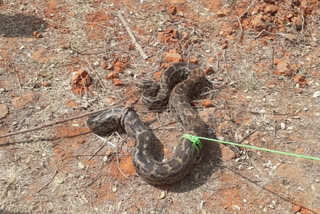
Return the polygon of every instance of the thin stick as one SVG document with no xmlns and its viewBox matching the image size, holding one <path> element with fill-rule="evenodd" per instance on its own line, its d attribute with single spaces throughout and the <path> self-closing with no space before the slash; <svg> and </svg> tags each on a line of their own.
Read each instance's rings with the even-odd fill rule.
<svg viewBox="0 0 320 214">
<path fill-rule="evenodd" d="M 100 173 L 95 177 L 97 178 L 95 178 L 88 184 L 87 185 L 85 188 L 87 188 L 96 182 L 102 175 L 102 173 Z"/>
<path fill-rule="evenodd" d="M 38 190 L 37 189 L 37 193 L 38 193 L 48 186 L 53 180 L 56 176 L 58 173 L 58 172 L 56 169 L 55 172 L 53 176 L 48 183 Z"/>
<path fill-rule="evenodd" d="M 261 36 L 262 33 L 265 33 L 273 35 L 278 35 L 283 37 L 284 38 L 289 40 L 293 43 L 295 43 L 292 39 L 287 36 L 289 34 L 281 33 L 276 33 L 268 32 L 267 30 L 263 29 L 256 37 L 255 35 L 255 39 L 256 39 Z"/>
<path fill-rule="evenodd" d="M 45 124 L 32 128 L 15 132 L 9 134 L 1 135 L 0 138 L 3 138 L 12 136 L 25 133 L 30 132 L 37 130 L 43 129 L 43 128 L 51 126 L 62 123 L 72 120 L 73 120 L 84 117 L 97 113 L 110 109 L 110 106 L 99 110 L 93 111 L 88 113 L 73 117 L 58 121 Z M 121 100 L 118 102 L 119 103 Z"/>
<path fill-rule="evenodd" d="M 90 161 L 95 155 L 103 149 L 103 148 L 107 145 L 103 142 L 100 146 L 91 156 L 88 160 Z"/>
<path fill-rule="evenodd" d="M 22 88 L 19 76 L 16 74 L 16 76 L 19 86 L 20 89 L 22 89 Z"/>
<path fill-rule="evenodd" d="M 262 34 L 262 33 L 267 32 L 264 28 L 262 31 L 261 30 L 257 36 L 255 36 L 255 39 L 259 38 Z"/>
<path fill-rule="evenodd" d="M 97 73 L 88 60 L 88 59 L 89 58 L 85 57 L 87 63 L 91 69 L 95 74 L 101 86 L 104 90 L 105 92 L 106 90 L 106 89 L 100 78 Z"/>
<path fill-rule="evenodd" d="M 257 0 L 252 1 L 252 2 L 249 6 L 239 17 L 239 19 L 242 18 L 243 15 L 248 12 L 249 9 L 253 6 L 256 1 Z"/>
<path fill-rule="evenodd" d="M 224 60 L 224 64 L 226 73 L 228 73 L 227 64 L 226 54 L 226 50 L 224 50 L 223 54 Z"/>
<path fill-rule="evenodd" d="M 303 32 L 304 28 L 305 20 L 303 14 L 301 14 L 302 21 L 302 25 L 301 32 Z"/>
<path fill-rule="evenodd" d="M 129 178 L 122 170 L 120 167 L 119 152 L 118 142 L 116 145 L 116 152 L 117 162 L 117 166 L 120 172 L 125 178 Z M 118 132 L 115 132 L 119 138 L 123 141 L 125 140 L 120 136 L 120 134 Z M 122 145 L 121 146 L 122 148 Z"/>
<path fill-rule="evenodd" d="M 133 43 L 136 47 L 136 48 L 139 52 L 142 57 L 146 60 L 148 57 L 144 52 L 141 47 L 138 43 L 134 35 L 128 25 L 121 13 L 119 10 L 118 15 L 118 16 L 125 27 L 128 33 L 131 38 Z"/>
<path fill-rule="evenodd" d="M 243 28 L 239 17 L 237 17 L 237 18 L 241 32 L 240 33 L 242 36 L 243 32 Z"/>
<path fill-rule="evenodd" d="M 275 49 L 273 45 L 272 48 L 272 72 L 274 72 L 275 65 L 274 67 L 275 62 L 274 64 L 275 58 Z"/>
<path fill-rule="evenodd" d="M 257 131 L 260 127 L 261 126 L 258 127 L 254 130 L 250 132 L 244 137 L 239 141 L 237 143 L 241 144 L 242 142 L 248 138 Z"/>
<path fill-rule="evenodd" d="M 224 50 L 223 54 L 225 65 L 225 70 L 227 77 L 228 78 L 231 83 L 232 81 L 229 74 L 227 66 L 227 59 L 226 54 L 226 50 Z"/>
<path fill-rule="evenodd" d="M 168 129 L 175 129 L 178 127 L 166 127 L 166 126 L 176 123 L 175 121 L 171 122 L 170 122 L 159 126 L 151 129 L 153 130 Z"/>
<path fill-rule="evenodd" d="M 156 128 L 151 129 L 153 130 L 170 130 L 177 129 L 177 127 L 158 127 Z"/>
<path fill-rule="evenodd" d="M 159 113 L 156 114 L 157 118 L 157 119 L 159 123 L 161 127 L 162 125 L 162 123 L 159 116 Z"/>
<path fill-rule="evenodd" d="M 118 144 L 117 146 L 116 152 L 117 162 L 117 166 L 120 172 L 125 178 L 129 178 L 122 170 L 120 167 L 119 153 L 118 148 Z"/>
<path fill-rule="evenodd" d="M 116 149 L 116 145 L 115 145 L 109 141 L 102 137 L 98 135 L 95 134 L 93 134 L 105 143 L 107 143 L 107 144 L 115 149 Z"/>
</svg>

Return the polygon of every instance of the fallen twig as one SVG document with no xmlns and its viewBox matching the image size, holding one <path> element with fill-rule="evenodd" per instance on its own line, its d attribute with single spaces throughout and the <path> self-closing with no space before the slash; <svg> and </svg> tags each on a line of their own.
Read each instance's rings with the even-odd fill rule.
<svg viewBox="0 0 320 214">
<path fill-rule="evenodd" d="M 243 28 L 239 17 L 237 17 L 237 20 L 239 24 L 241 36 L 243 33 Z"/>
<path fill-rule="evenodd" d="M 92 154 L 88 160 L 90 161 L 95 155 L 103 149 L 103 148 L 107 145 L 103 142 L 96 151 Z"/>
<path fill-rule="evenodd" d="M 244 137 L 239 141 L 237 143 L 241 144 L 242 142 L 248 138 L 258 130 L 259 130 L 260 126 L 258 127 L 254 130 L 250 132 Z"/>
<path fill-rule="evenodd" d="M 301 14 L 302 22 L 301 32 L 303 32 L 304 31 L 305 19 L 303 14 Z"/>
<path fill-rule="evenodd" d="M 295 41 L 287 36 L 289 34 L 281 33 L 273 33 L 268 31 L 264 29 L 258 33 L 256 37 L 255 35 L 255 39 L 259 38 L 262 34 L 262 33 L 266 33 L 268 34 L 277 36 L 277 35 L 289 40 L 293 43 L 295 43 Z"/>
<path fill-rule="evenodd" d="M 252 1 L 252 3 L 248 6 L 250 7 L 246 7 L 248 8 L 238 17 L 239 19 L 242 18 L 243 15 L 247 13 L 249 9 L 253 6 L 256 1 L 257 0 Z"/>
<path fill-rule="evenodd" d="M 48 186 L 53 180 L 56 176 L 58 173 L 58 172 L 56 169 L 55 172 L 51 179 L 50 179 L 48 183 L 38 190 L 37 189 L 37 193 L 38 193 Z"/>
<path fill-rule="evenodd" d="M 118 16 L 125 27 L 128 33 L 132 40 L 132 41 L 136 48 L 139 52 L 143 58 L 144 59 L 146 60 L 148 57 L 144 52 L 141 47 L 138 43 L 134 35 L 128 25 L 121 13 L 119 10 L 118 15 Z"/>
<path fill-rule="evenodd" d="M 107 144 L 115 149 L 116 149 L 116 145 L 115 145 L 109 141 L 102 137 L 98 135 L 95 134 L 93 134 L 105 143 L 107 143 Z"/>
<path fill-rule="evenodd" d="M 255 39 L 259 38 L 262 34 L 262 33 L 267 32 L 264 28 L 262 31 L 261 30 L 257 36 L 255 36 Z"/>
<path fill-rule="evenodd" d="M 253 1 L 252 2 L 241 15 L 237 17 L 237 20 L 239 24 L 240 30 L 240 40 L 242 40 L 243 36 L 243 29 L 241 21 L 242 15 L 243 17 L 254 4 L 256 1 L 257 0 L 255 0 Z"/>
<path fill-rule="evenodd" d="M 17 81 L 20 89 L 22 89 L 22 87 L 20 79 L 18 75 L 16 74 Z"/>
<path fill-rule="evenodd" d="M 100 173 L 88 184 L 87 184 L 85 188 L 88 188 L 89 187 L 97 181 L 102 175 L 102 173 Z"/>
<path fill-rule="evenodd" d="M 55 125 L 66 122 L 72 120 L 73 120 L 84 117 L 97 113 L 110 109 L 110 106 L 99 110 L 93 111 L 88 113 L 73 117 L 58 121 L 45 124 L 32 128 L 19 131 L 3 135 L 0 136 L 0 138 L 3 138 L 12 136 L 25 133 L 34 131 L 42 129 L 46 127 L 52 126 Z M 123 100 L 126 98 L 124 98 L 113 104 L 114 105 L 115 105 L 119 103 Z"/>
<path fill-rule="evenodd" d="M 117 166 L 120 172 L 125 178 L 129 178 L 122 170 L 120 166 L 120 162 L 119 153 L 118 144 L 116 144 L 116 152 L 117 162 Z M 118 132 L 115 133 L 119 136 L 117 137 L 121 138 L 123 140 L 121 136 L 120 136 Z"/>
<path fill-rule="evenodd" d="M 272 72 L 274 72 L 275 65 L 274 60 L 275 62 L 275 49 L 273 45 L 272 47 Z"/>
<path fill-rule="evenodd" d="M 93 67 L 90 63 L 87 57 L 85 57 L 87 63 L 91 69 L 95 74 L 101 86 L 104 90 L 105 92 L 106 90 L 106 89 L 102 81 L 101 80 L 101 79 Z"/>
</svg>

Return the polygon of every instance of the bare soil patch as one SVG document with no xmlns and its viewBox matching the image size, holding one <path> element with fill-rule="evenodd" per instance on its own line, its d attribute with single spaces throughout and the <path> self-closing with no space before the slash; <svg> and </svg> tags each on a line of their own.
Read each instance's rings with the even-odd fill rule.
<svg viewBox="0 0 320 214">
<path fill-rule="evenodd" d="M 300 154 L 319 156 L 319 94 L 319 0 L 246 1 L 220 0 L 205 1 L 167 0 L 162 2 L 145 0 L 137 1 L 123 0 L 68 1 L 46 0 L 12 1 L 2 0 L 0 6 L 0 135 L 6 134 L 73 117 L 113 105 L 133 105 L 140 116 L 153 130 L 163 145 L 163 154 L 167 157 L 171 155 L 177 140 L 183 133 L 169 111 L 158 113 L 147 110 L 140 101 L 140 92 L 133 82 L 140 79 L 158 79 L 164 69 L 178 61 L 191 61 L 199 64 L 206 71 L 208 80 L 213 84 L 213 89 L 192 102 L 200 115 L 219 139 Z M 0 139 L 0 213 L 228 213 L 320 213 L 319 183 L 320 179 L 319 162 L 252 150 L 225 146 L 214 143 L 206 143 L 197 163 L 186 178 L 173 185 L 161 187 L 148 185 L 137 175 L 132 165 L 130 153 L 135 143 L 124 134 L 114 134 L 106 138 L 114 147 L 92 134 L 86 125 L 86 116 L 30 132 Z M 119 10 L 148 58 L 144 60 L 134 44 L 118 15 Z"/>
</svg>

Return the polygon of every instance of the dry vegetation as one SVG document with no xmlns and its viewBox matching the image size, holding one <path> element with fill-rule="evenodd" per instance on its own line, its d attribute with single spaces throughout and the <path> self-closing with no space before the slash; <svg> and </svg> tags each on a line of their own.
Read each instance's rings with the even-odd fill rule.
<svg viewBox="0 0 320 214">
<path fill-rule="evenodd" d="M 132 81 L 143 78 L 157 79 L 163 70 L 174 61 L 195 61 L 206 70 L 208 80 L 213 84 L 213 89 L 193 102 L 201 116 L 219 139 L 300 154 L 319 156 L 319 96 L 319 0 L 258 0 L 246 1 L 218 0 L 204 1 L 168 0 L 164 1 L 96 0 L 85 1 L 67 0 L 62 1 L 52 0 L 0 0 L 0 135 L 14 132 L 73 117 L 114 105 L 132 105 L 144 121 L 149 124 L 164 145 L 163 154 L 169 157 L 178 138 L 182 133 L 179 126 L 175 124 L 169 111 L 158 113 L 148 111 L 139 100 L 140 92 Z M 31 132 L 0 138 L 0 213 L 304 213 L 320 213 L 319 183 L 320 179 L 319 162 L 252 150 L 228 147 L 214 143 L 206 143 L 197 163 L 187 177 L 174 185 L 161 187 L 149 185 L 137 176 L 131 163 L 130 153 L 135 143 L 122 133 L 109 136 L 104 140 L 94 136 L 86 126 L 86 116 Z M 118 16 L 120 11 L 148 59 L 144 60 Z"/>
</svg>

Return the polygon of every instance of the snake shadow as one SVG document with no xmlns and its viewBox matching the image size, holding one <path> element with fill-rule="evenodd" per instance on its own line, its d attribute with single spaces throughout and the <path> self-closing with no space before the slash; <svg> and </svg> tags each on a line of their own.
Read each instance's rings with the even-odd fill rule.
<svg viewBox="0 0 320 214">
<path fill-rule="evenodd" d="M 10 15 L 0 14 L 0 37 L 33 37 L 32 33 L 35 31 L 39 32 L 43 32 L 48 26 L 48 24 L 43 20 L 35 16 L 20 14 Z M 0 1 L 0 7 L 1 5 L 1 0 Z"/>
<path fill-rule="evenodd" d="M 179 193 L 188 192 L 198 188 L 206 183 L 210 180 L 215 178 L 212 178 L 212 174 L 218 170 L 221 166 L 221 150 L 219 144 L 217 143 L 201 140 L 203 146 L 195 164 L 194 163 L 193 167 L 187 175 L 187 176 L 180 180 L 175 183 L 168 185 L 153 185 L 154 187 L 171 192 L 175 192 Z M 216 139 L 216 137 L 213 133 L 207 137 Z M 163 147 L 158 145 L 158 151 L 163 149 Z M 163 153 L 160 152 L 160 156 L 157 158 L 163 158 Z"/>
<path fill-rule="evenodd" d="M 219 144 L 211 141 L 201 140 L 203 147 L 201 150 L 196 162 L 193 167 L 187 175 L 187 176 L 180 180 L 170 185 L 153 185 L 154 187 L 171 192 L 175 192 L 179 193 L 188 192 L 198 188 L 206 183 L 212 179 L 212 175 L 219 169 L 221 168 L 221 164 L 222 156 L 220 146 Z M 203 93 L 213 89 L 213 86 L 211 82 L 207 80 L 205 83 L 201 83 L 200 88 L 199 86 L 200 91 L 196 91 L 195 95 Z M 156 141 L 155 145 L 158 156 L 158 160 L 162 160 L 164 156 L 163 149 L 163 145 Z M 207 125 L 207 129 L 210 134 L 206 137 L 216 139 L 215 130 Z M 214 121 L 208 121 L 208 124 L 215 124 Z M 148 126 L 151 124 L 145 124 Z"/>
</svg>

